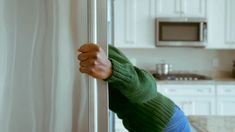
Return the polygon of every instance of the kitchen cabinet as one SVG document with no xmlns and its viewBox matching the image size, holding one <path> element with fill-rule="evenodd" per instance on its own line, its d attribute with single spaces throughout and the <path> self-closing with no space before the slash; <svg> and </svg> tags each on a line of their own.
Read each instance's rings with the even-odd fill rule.
<svg viewBox="0 0 235 132">
<path fill-rule="evenodd" d="M 171 99 L 184 111 L 186 115 L 215 115 L 216 111 L 216 106 L 215 101 L 216 103 L 215 96 L 215 86 L 213 85 L 178 85 L 180 84 L 174 85 L 170 84 L 166 84 L 164 85 L 158 85 L 158 91 L 160 92 Z"/>
<path fill-rule="evenodd" d="M 208 19 L 208 43 L 207 48 L 216 49 L 234 49 L 235 47 L 235 14 L 231 12 L 235 12 L 235 1 L 233 0 L 209 0 Z"/>
<path fill-rule="evenodd" d="M 177 97 L 169 96 L 169 98 L 173 100 L 184 112 L 187 115 L 215 115 L 215 102 L 214 98 L 209 97 L 202 97 L 198 98 L 198 97 L 185 96 L 181 97 Z"/>
<path fill-rule="evenodd" d="M 229 44 L 228 46 L 225 42 L 225 31 L 224 33 L 225 25 L 224 17 L 225 11 L 225 4 L 224 0 L 209 0 L 208 13 L 208 43 L 207 48 L 229 48 Z"/>
<path fill-rule="evenodd" d="M 227 85 L 229 84 L 174 84 L 163 84 L 157 83 L 157 91 L 168 97 L 172 100 L 184 111 L 185 115 L 215 115 L 230 116 L 234 116 L 235 114 L 235 85 L 233 84 Z M 116 132 L 125 132 L 127 131 L 122 124 L 122 122 L 116 115 L 115 120 L 115 128 Z"/>
<path fill-rule="evenodd" d="M 233 115 L 234 117 L 235 113 L 235 85 L 219 85 L 217 86 L 218 92 L 217 96 L 218 104 L 217 108 L 218 112 L 218 115 L 228 116 L 229 115 Z"/>
<path fill-rule="evenodd" d="M 229 45 L 230 48 L 235 48 L 235 14 L 232 12 L 235 12 L 235 1 L 233 0 L 224 0 L 225 2 L 225 43 Z"/>
<path fill-rule="evenodd" d="M 128 130 L 124 127 L 121 119 L 117 117 L 116 113 L 115 116 L 115 129 L 114 127 L 115 131 L 113 132 L 128 132 Z"/>
<path fill-rule="evenodd" d="M 155 25 L 154 27 L 155 13 L 155 0 L 115 0 L 114 3 L 114 44 L 116 47 L 125 48 L 153 48 L 155 47 L 154 42 L 154 31 Z"/>
<path fill-rule="evenodd" d="M 207 11 L 207 0 L 113 0 L 114 10 L 114 46 L 121 48 L 155 48 L 155 21 L 156 17 L 206 17 Z"/>
<path fill-rule="evenodd" d="M 206 19 L 207 15 L 207 0 L 157 0 L 156 4 L 156 8 L 157 14 L 156 12 L 157 17 L 205 17 Z"/>
</svg>

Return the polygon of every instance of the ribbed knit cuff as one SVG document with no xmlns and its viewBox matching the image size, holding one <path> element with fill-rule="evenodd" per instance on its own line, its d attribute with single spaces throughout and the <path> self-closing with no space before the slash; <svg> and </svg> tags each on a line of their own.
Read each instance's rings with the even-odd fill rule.
<svg viewBox="0 0 235 132">
<path fill-rule="evenodd" d="M 128 83 L 130 80 L 131 76 L 127 74 L 129 73 L 128 70 L 129 69 L 126 69 L 124 65 L 113 59 L 110 59 L 110 60 L 112 64 L 112 75 L 104 81 L 108 81 L 110 83 L 120 82 L 124 83 Z"/>
</svg>

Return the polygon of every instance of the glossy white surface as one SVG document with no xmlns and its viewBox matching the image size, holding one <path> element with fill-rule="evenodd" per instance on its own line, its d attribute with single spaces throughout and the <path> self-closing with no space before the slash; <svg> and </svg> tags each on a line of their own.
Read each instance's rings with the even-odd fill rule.
<svg viewBox="0 0 235 132">
<path fill-rule="evenodd" d="M 5 41 L 0 44 L 5 47 L 0 49 L 0 54 L 4 53 L 5 59 L 0 59 L 6 61 L 1 63 L 5 67 L 0 70 L 6 73 L 1 87 L 0 126 L 0 131 L 7 132 L 37 132 L 41 131 L 48 132 L 56 131 L 58 132 L 71 131 L 72 127 L 72 115 L 73 85 L 75 69 L 75 56 L 74 46 L 71 40 L 70 33 L 69 15 L 70 2 L 66 2 L 50 0 L 49 1 L 31 0 L 1 0 L 1 24 L 4 30 Z M 64 8 L 60 8 L 62 4 Z"/>
<path fill-rule="evenodd" d="M 185 113 L 187 115 L 226 115 L 228 116 L 235 115 L 235 97 L 234 99 L 235 93 L 235 87 L 234 82 L 232 83 L 199 83 L 200 81 L 196 83 L 189 83 L 191 82 L 183 83 L 176 83 L 178 82 L 172 83 L 157 83 L 157 90 L 161 93 L 173 100 Z"/>
<path fill-rule="evenodd" d="M 86 0 L 81 0 L 0 0 L 0 90 L 0 132 L 83 132 L 88 132 L 89 128 L 88 97 L 88 81 L 87 77 L 79 72 L 76 58 L 77 54 L 76 49 L 83 44 L 88 42 L 87 10 Z M 100 34 L 103 38 L 98 38 L 98 42 L 102 42 L 106 50 L 106 33 L 103 29 L 104 25 L 98 24 L 101 29 L 97 30 L 105 34 Z M 104 87 L 102 96 L 103 108 L 107 109 L 107 100 L 106 87 Z M 107 115 L 100 115 L 99 118 L 102 117 L 102 128 L 106 127 L 108 124 L 106 119 Z M 107 21 L 104 9 L 97 14 L 102 14 L 101 19 Z M 99 5 L 105 6 L 100 0 Z M 104 110 L 100 113 L 108 112 Z M 103 129 L 101 132 L 108 131 Z M 99 86 L 105 86 L 104 83 Z M 102 20 L 101 23 L 106 24 Z"/>
</svg>

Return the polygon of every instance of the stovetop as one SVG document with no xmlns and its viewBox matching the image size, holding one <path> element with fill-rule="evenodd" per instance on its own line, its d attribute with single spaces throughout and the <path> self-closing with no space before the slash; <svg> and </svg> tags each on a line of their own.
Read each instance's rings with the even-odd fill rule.
<svg viewBox="0 0 235 132">
<path fill-rule="evenodd" d="M 154 73 L 153 76 L 158 80 L 180 80 L 189 81 L 204 80 L 211 80 L 213 79 L 207 76 L 197 74 L 189 73 L 173 73 L 165 75 L 160 75 L 156 73 Z"/>
</svg>

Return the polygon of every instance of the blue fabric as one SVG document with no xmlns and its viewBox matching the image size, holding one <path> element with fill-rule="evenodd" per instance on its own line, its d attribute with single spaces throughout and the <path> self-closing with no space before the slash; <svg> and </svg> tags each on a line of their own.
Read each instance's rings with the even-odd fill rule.
<svg viewBox="0 0 235 132">
<path fill-rule="evenodd" d="M 167 126 L 164 130 L 164 132 L 190 132 L 190 126 L 189 122 L 187 118 L 184 114 L 182 110 L 177 106 L 175 106 L 174 110 L 174 114 L 171 119 Z"/>
</svg>

